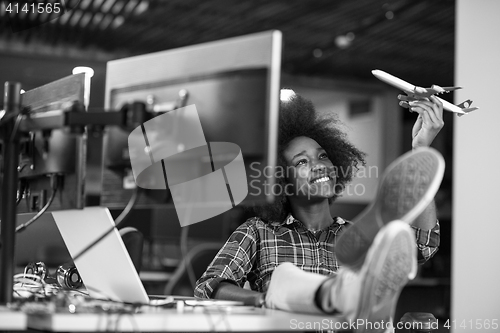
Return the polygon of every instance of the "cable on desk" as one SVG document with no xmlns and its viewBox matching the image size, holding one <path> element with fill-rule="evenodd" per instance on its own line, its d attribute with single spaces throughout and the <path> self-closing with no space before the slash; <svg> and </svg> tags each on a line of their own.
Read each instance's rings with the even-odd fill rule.
<svg viewBox="0 0 500 333">
<path fill-rule="evenodd" d="M 103 299 L 100 298 L 90 297 L 87 293 L 87 296 L 89 296 L 89 299 L 95 300 L 104 301 L 115 303 L 124 304 L 128 304 L 123 302 L 113 300 L 112 298 L 104 293 L 100 290 L 96 288 L 91 287 L 86 285 L 86 289 L 90 291 L 94 291 L 94 292 L 98 293 L 104 297 Z"/>
<path fill-rule="evenodd" d="M 78 305 L 85 307 L 79 310 L 85 312 L 91 309 L 94 313 L 96 310 L 100 313 L 122 313 L 129 314 L 136 313 L 137 309 L 147 304 L 134 303 L 130 303 L 119 301 L 114 300 L 99 290 L 90 286 L 86 286 L 87 291 L 94 291 L 100 294 L 103 298 L 92 297 L 87 293 L 83 291 L 77 290 L 62 290 L 65 292 L 64 294 L 69 300 L 68 296 L 73 295 L 84 296 L 84 303 Z M 70 291 L 70 294 L 66 293 Z"/>
<path fill-rule="evenodd" d="M 121 319 L 124 317 L 128 318 L 132 326 L 133 332 L 139 333 L 141 332 L 134 317 L 131 313 L 127 312 L 119 312 L 117 316 L 117 318 L 114 324 L 114 332 L 119 332 L 118 327 L 119 329 L 119 324 Z"/>
<path fill-rule="evenodd" d="M 116 319 L 112 325 L 113 327 L 114 325 L 114 331 L 115 333 L 119 332 L 118 329 L 119 324 L 122 314 L 123 313 L 118 313 Z M 112 322 L 110 317 L 109 323 L 113 323 Z"/>
<path fill-rule="evenodd" d="M 133 315 L 129 314 L 127 314 L 127 318 L 129 318 L 129 320 L 131 323 L 133 330 L 133 332 L 141 333 L 140 332 L 139 326 L 138 326 L 136 321 Z"/>
<path fill-rule="evenodd" d="M 75 261 L 92 248 L 108 235 L 116 229 L 121 222 L 123 222 L 130 212 L 136 203 L 140 193 L 140 188 L 136 187 L 129 201 L 124 209 L 120 214 L 115 221 L 115 225 L 109 229 L 94 241 L 73 257 L 73 261 Z"/>
<path fill-rule="evenodd" d="M 213 308 L 202 307 L 202 312 L 208 320 L 210 327 L 210 331 L 217 332 L 217 325 L 221 323 L 223 323 L 224 324 L 227 331 L 232 331 L 228 321 L 227 320 L 227 312 L 223 311 L 222 312 L 222 307 L 216 306 L 215 307 L 215 313 L 219 315 L 220 315 L 220 319 L 217 321 L 212 320 L 212 315 L 208 310 L 212 309 Z"/>
<path fill-rule="evenodd" d="M 33 274 L 21 273 L 15 275 L 13 280 L 14 284 L 13 289 L 19 298 L 29 298 L 32 296 L 36 296 L 45 298 L 49 295 L 48 291 L 55 291 L 57 288 L 52 287 L 44 282 L 40 276 Z"/>
</svg>

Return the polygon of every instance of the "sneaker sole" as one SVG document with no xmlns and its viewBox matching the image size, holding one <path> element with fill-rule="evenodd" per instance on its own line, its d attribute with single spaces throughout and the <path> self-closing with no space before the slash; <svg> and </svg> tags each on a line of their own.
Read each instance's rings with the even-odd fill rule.
<svg viewBox="0 0 500 333">
<path fill-rule="evenodd" d="M 394 221 L 386 226 L 377 236 L 367 256 L 366 266 L 362 268 L 360 274 L 365 274 L 361 289 L 358 311 L 355 318 L 357 324 L 355 332 L 361 333 L 384 332 L 391 327 L 398 299 L 402 289 L 410 279 L 414 278 L 417 271 L 416 252 L 413 233 L 407 223 L 400 221 Z"/>
<path fill-rule="evenodd" d="M 421 148 L 420 149 L 406 153 L 390 164 L 385 171 L 379 186 L 376 198 L 369 207 L 353 220 L 353 224 L 340 235 L 336 243 L 336 255 L 339 262 L 349 267 L 359 267 L 363 264 L 366 254 L 379 230 L 390 221 L 400 220 L 410 224 L 419 216 L 432 201 L 439 188 L 444 174 L 445 164 L 442 155 L 433 148 Z"/>
</svg>

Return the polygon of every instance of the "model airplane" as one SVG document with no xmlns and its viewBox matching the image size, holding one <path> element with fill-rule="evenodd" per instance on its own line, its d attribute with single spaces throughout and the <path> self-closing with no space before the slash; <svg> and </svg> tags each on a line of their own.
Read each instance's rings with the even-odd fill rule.
<svg viewBox="0 0 500 333">
<path fill-rule="evenodd" d="M 415 86 L 390 74 L 380 70 L 372 70 L 372 74 L 380 80 L 404 91 L 408 96 L 410 101 L 427 98 L 431 96 L 449 92 L 462 88 L 460 87 L 442 87 L 435 85 L 429 88 L 424 88 Z M 462 116 L 478 109 L 478 107 L 470 107 L 473 101 L 469 100 L 465 101 L 457 105 L 450 103 L 436 96 L 442 103 L 445 110 L 457 113 L 458 116 Z M 403 106 L 407 107 L 409 106 L 405 105 Z"/>
</svg>

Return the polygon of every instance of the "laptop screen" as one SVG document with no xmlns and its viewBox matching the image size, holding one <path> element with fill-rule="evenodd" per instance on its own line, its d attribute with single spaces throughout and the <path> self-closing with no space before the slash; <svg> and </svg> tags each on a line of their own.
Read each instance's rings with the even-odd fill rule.
<svg viewBox="0 0 500 333">
<path fill-rule="evenodd" d="M 104 207 L 88 207 L 82 210 L 73 210 L 59 211 L 51 213 L 72 258 L 76 257 L 75 264 L 89 293 L 93 297 L 131 303 L 149 303 L 149 298 L 117 229 L 108 232 L 114 225 L 114 221 L 108 209 Z M 91 244 L 101 237 L 106 233 L 108 233 L 105 237 L 81 255 L 78 255 Z"/>
</svg>

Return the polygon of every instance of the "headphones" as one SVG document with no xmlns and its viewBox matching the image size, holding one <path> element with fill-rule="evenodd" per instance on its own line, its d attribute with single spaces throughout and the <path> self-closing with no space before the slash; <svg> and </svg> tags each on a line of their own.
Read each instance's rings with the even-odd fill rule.
<svg viewBox="0 0 500 333">
<path fill-rule="evenodd" d="M 48 283 L 54 283 L 65 289 L 77 289 L 83 286 L 83 282 L 79 273 L 77 269 L 74 265 L 69 264 L 65 264 L 58 267 L 56 271 L 55 276 L 50 276 L 47 269 L 46 265 L 42 262 L 31 262 L 26 266 L 24 270 L 24 274 L 30 274 L 38 276 L 42 280 Z"/>
</svg>

